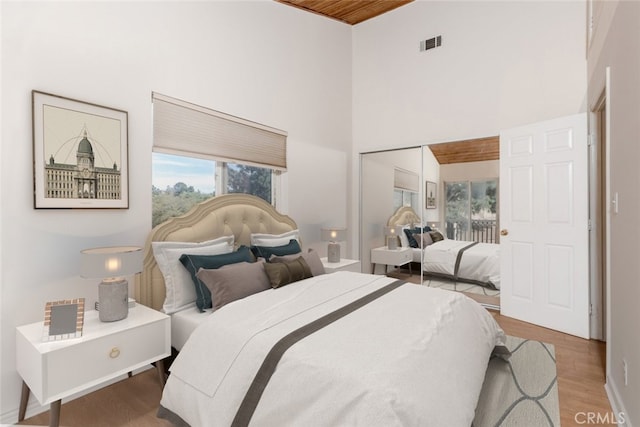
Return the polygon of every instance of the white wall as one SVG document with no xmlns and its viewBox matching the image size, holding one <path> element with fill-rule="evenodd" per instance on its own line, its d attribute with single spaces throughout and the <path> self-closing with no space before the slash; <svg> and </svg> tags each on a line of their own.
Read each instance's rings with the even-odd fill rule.
<svg viewBox="0 0 640 427">
<path fill-rule="evenodd" d="M 610 94 L 607 105 L 609 134 L 610 194 L 618 193 L 619 213 L 613 213 L 609 208 L 610 220 L 609 236 L 610 240 L 610 288 L 608 296 L 607 371 L 607 389 L 615 412 L 623 411 L 628 426 L 640 426 L 640 339 L 636 328 L 640 323 L 640 313 L 638 306 L 640 295 L 638 255 L 640 251 L 640 228 L 637 223 L 640 216 L 640 199 L 638 195 L 640 143 L 640 2 L 632 1 L 603 2 L 603 9 L 588 57 L 589 67 L 589 106 L 594 108 L 605 87 L 605 70 L 609 67 L 611 77 Z M 623 359 L 628 362 L 628 384 L 625 385 L 622 364 Z"/>
<path fill-rule="evenodd" d="M 586 92 L 585 23 L 585 4 L 581 2 L 553 2 L 417 1 L 356 26 L 353 31 L 353 87 L 354 149 L 360 151 L 416 145 L 422 143 L 469 139 L 487 135 L 496 135 L 503 129 L 583 111 Z M 424 52 L 419 51 L 419 41 L 442 34 L 442 47 Z"/>
<path fill-rule="evenodd" d="M 41 320 L 45 301 L 84 296 L 91 304 L 96 298 L 97 284 L 79 277 L 78 266 L 80 248 L 119 244 L 143 245 L 151 224 L 151 167 L 152 121 L 151 92 L 155 91 L 289 131 L 289 172 L 284 175 L 281 210 L 295 218 L 303 232 L 303 243 L 326 250 L 319 242 L 319 225 L 347 225 L 347 167 L 350 161 L 351 121 L 351 28 L 346 25 L 270 1 L 236 2 L 2 2 L 1 33 L 2 51 L 1 108 L 2 114 L 0 191 L 2 195 L 1 238 L 1 331 L 0 422 L 12 422 L 16 420 L 21 381 L 15 369 L 15 326 Z M 129 111 L 130 208 L 126 210 L 33 210 L 31 93 L 33 89 Z"/>
</svg>

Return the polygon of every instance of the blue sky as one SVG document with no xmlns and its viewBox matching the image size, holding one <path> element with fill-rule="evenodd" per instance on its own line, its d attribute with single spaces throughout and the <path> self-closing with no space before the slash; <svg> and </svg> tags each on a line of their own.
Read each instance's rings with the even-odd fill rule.
<svg viewBox="0 0 640 427">
<path fill-rule="evenodd" d="M 163 190 L 168 186 L 173 186 L 178 182 L 182 182 L 204 193 L 213 193 L 215 186 L 215 161 L 172 155 L 161 153 L 153 153 L 153 169 L 152 184 L 156 187 Z"/>
</svg>

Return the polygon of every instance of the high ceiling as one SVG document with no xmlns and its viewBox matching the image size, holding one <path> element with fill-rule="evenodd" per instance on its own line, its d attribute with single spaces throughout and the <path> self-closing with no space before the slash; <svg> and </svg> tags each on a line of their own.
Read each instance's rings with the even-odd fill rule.
<svg viewBox="0 0 640 427">
<path fill-rule="evenodd" d="M 439 164 L 447 164 L 473 162 L 499 159 L 499 136 L 491 137 L 468 140 L 451 142 L 446 143 L 434 144 L 428 146 L 436 158 Z"/>
<path fill-rule="evenodd" d="M 310 12 L 341 21 L 350 25 L 354 25 L 412 2 L 414 0 L 275 0 L 275 1 Z M 429 145 L 429 147 L 440 164 L 463 163 L 499 159 L 499 137 L 494 137 Z"/>
<path fill-rule="evenodd" d="M 275 0 L 275 1 L 344 22 L 351 25 L 354 25 L 387 12 L 396 8 L 412 2 L 414 0 Z"/>
</svg>

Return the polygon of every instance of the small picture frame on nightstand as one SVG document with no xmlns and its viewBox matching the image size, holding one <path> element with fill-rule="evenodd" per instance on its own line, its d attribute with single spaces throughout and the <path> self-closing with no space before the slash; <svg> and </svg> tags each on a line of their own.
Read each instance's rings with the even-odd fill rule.
<svg viewBox="0 0 640 427">
<path fill-rule="evenodd" d="M 85 298 L 77 298 L 75 299 L 46 302 L 45 309 L 43 337 L 43 341 L 54 341 L 81 337 L 84 323 Z"/>
</svg>

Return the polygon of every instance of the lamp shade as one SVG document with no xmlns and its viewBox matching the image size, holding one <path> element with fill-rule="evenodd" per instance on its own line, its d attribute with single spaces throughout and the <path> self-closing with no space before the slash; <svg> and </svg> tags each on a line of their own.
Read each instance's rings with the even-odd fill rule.
<svg viewBox="0 0 640 427">
<path fill-rule="evenodd" d="M 110 278 L 116 278 L 131 275 L 142 271 L 142 263 L 143 253 L 141 247 L 129 246 L 117 246 L 115 247 L 106 247 L 86 249 L 81 251 L 81 271 L 80 275 L 85 278 L 97 278 L 101 279 Z"/>
<path fill-rule="evenodd" d="M 346 239 L 346 229 L 342 228 L 323 228 L 321 231 L 321 235 L 322 241 L 334 242 L 345 241 Z"/>
</svg>

